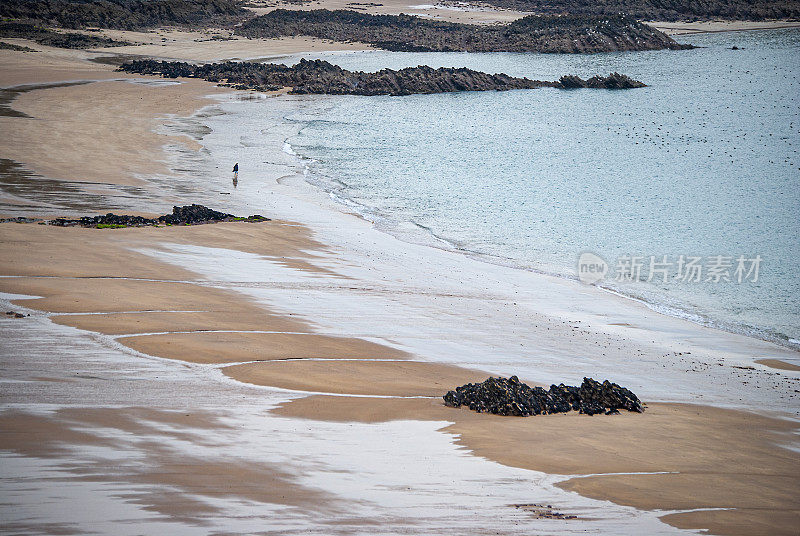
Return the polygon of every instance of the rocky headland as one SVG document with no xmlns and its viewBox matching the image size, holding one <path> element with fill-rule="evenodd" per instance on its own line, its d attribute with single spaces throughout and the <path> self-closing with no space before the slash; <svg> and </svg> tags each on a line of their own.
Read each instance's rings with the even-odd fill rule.
<svg viewBox="0 0 800 536">
<path fill-rule="evenodd" d="M 320 10 L 302 11 L 277 9 L 266 14 L 246 21 L 234 30 L 239 35 L 254 38 L 273 38 L 289 36 L 307 36 L 338 41 L 356 41 L 393 51 L 450 52 L 512 52 L 583 53 L 692 48 L 680 44 L 661 32 L 626 15 L 600 16 L 586 15 L 528 16 L 503 25 L 476 25 L 436 21 L 408 15 L 374 15 L 348 10 Z"/>
<path fill-rule="evenodd" d="M 22 21 L 34 21 L 39 24 L 67 28 L 97 27 L 130 30 L 139 30 L 167 25 L 201 26 L 234 24 L 249 15 L 237 0 L 3 0 L 0 4 L 0 17 L 7 19 L 16 19 Z"/>
<path fill-rule="evenodd" d="M 486 3 L 498 7 L 548 15 L 569 14 L 597 15 L 604 16 L 625 13 L 640 20 L 663 21 L 735 20 L 759 21 L 800 18 L 800 0 L 706 0 L 702 1 L 690 0 L 482 0 Z"/>
<path fill-rule="evenodd" d="M 594 77 L 586 81 L 575 76 L 564 77 L 559 81 L 544 81 L 513 77 L 503 74 L 489 74 L 465 68 L 434 68 L 427 66 L 421 66 L 397 70 L 385 69 L 375 72 L 350 71 L 322 60 L 302 60 L 295 65 L 243 62 L 212 63 L 200 65 L 183 62 L 171 62 L 151 60 L 136 60 L 122 64 L 120 70 L 132 73 L 158 75 L 169 78 L 185 77 L 202 79 L 241 89 L 252 89 L 262 91 L 274 91 L 288 87 L 293 94 L 304 94 L 401 95 L 443 93 L 448 92 L 529 89 L 548 87 L 566 89 L 578 87 L 621 89 L 644 87 L 644 84 L 619 73 L 613 73 L 607 77 Z"/>
</svg>

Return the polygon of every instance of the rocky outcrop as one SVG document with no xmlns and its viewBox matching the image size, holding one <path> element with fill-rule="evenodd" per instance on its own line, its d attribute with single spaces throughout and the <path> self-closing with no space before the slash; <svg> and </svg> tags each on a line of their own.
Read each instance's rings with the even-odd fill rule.
<svg viewBox="0 0 800 536">
<path fill-rule="evenodd" d="M 0 42 L 0 50 L 9 50 L 23 52 L 36 52 L 36 50 L 26 46 L 22 46 L 4 42 Z"/>
<path fill-rule="evenodd" d="M 242 8 L 237 0 L 3 0 L 0 4 L 0 17 L 27 20 L 51 26 L 58 26 L 66 28 L 84 28 L 88 26 L 132 30 L 179 24 L 193 26 L 220 24 L 225 24 L 240 20 L 246 16 L 248 12 Z"/>
<path fill-rule="evenodd" d="M 104 37 L 72 32 L 55 31 L 31 24 L 16 22 L 0 22 L 0 37 L 29 39 L 45 46 L 72 49 L 82 49 L 131 45 L 134 43 L 119 41 Z"/>
<path fill-rule="evenodd" d="M 303 60 L 291 67 L 281 64 L 266 64 L 243 62 L 231 62 L 196 65 L 183 62 L 170 62 L 150 60 L 135 60 L 122 65 L 119 70 L 142 74 L 154 74 L 170 78 L 184 77 L 199 78 L 240 89 L 251 89 L 269 91 L 290 87 L 293 94 L 411 95 L 449 92 L 529 89 L 545 87 L 563 88 L 562 83 L 512 77 L 504 74 L 489 74 L 465 68 L 433 68 L 426 65 L 398 70 L 385 69 L 375 72 L 348 71 L 323 60 Z M 618 84 L 620 78 L 624 78 L 629 87 L 641 87 L 645 85 L 622 75 L 615 73 L 606 78 L 598 77 L 592 85 L 577 77 L 569 77 L 570 84 L 584 84 L 576 87 L 603 87 L 603 80 L 609 80 L 611 85 Z"/>
<path fill-rule="evenodd" d="M 223 213 L 209 208 L 202 205 L 193 204 L 180 207 L 174 205 L 172 214 L 163 215 L 158 218 L 159 222 L 173 225 L 186 224 L 195 224 L 222 221 L 235 218 L 232 214 Z"/>
<path fill-rule="evenodd" d="M 482 0 L 488 4 L 499 7 L 546 15 L 575 14 L 605 16 L 625 13 L 640 20 L 662 21 L 729 20 L 753 20 L 800 19 L 800 1 L 796 0 L 607 0 Z"/>
<path fill-rule="evenodd" d="M 290 87 L 293 94 L 406 95 L 424 93 L 521 89 L 554 86 L 554 83 L 511 77 L 503 74 L 492 75 L 464 68 L 443 68 L 435 69 L 425 66 L 396 70 L 386 69 L 376 72 L 349 71 L 322 60 L 303 60 L 291 67 L 281 64 L 263 64 L 240 62 L 230 62 L 201 65 L 194 65 L 183 62 L 160 62 L 148 60 L 133 61 L 122 65 L 120 69 L 129 72 L 145 74 L 159 74 L 165 77 L 194 77 L 230 85 L 239 89 L 274 90 Z"/>
<path fill-rule="evenodd" d="M 162 225 L 192 225 L 231 221 L 241 221 L 256 222 L 269 221 L 269 218 L 258 215 L 246 217 L 239 217 L 213 210 L 202 205 L 195 204 L 179 207 L 174 205 L 172 214 L 163 215 L 152 219 L 139 216 L 119 215 L 111 213 L 90 217 L 82 217 L 77 219 L 58 218 L 45 222 L 50 225 L 61 226 L 75 226 L 105 228 L 136 227 Z"/>
<path fill-rule="evenodd" d="M 621 409 L 640 413 L 644 411 L 644 406 L 635 394 L 627 389 L 607 380 L 601 383 L 586 377 L 580 387 L 563 385 L 552 385 L 548 391 L 539 386 L 531 388 L 514 376 L 508 378 L 492 377 L 481 383 L 463 385 L 449 392 L 443 397 L 445 405 L 452 407 L 466 406 L 475 411 L 508 416 L 526 416 L 569 412 L 574 410 L 586 415 L 604 414 L 609 415 L 618 413 Z"/>
<path fill-rule="evenodd" d="M 272 38 L 288 36 L 308 36 L 339 41 L 358 41 L 391 51 L 480 52 L 519 52 L 580 53 L 691 48 L 677 43 L 665 34 L 630 17 L 618 14 L 611 16 L 572 15 L 558 16 L 528 16 L 504 25 L 476 25 L 436 21 L 408 15 L 371 15 L 349 10 L 321 10 L 302 11 L 278 9 L 247 21 L 235 29 L 237 34 L 253 38 Z"/>
<path fill-rule="evenodd" d="M 573 75 L 567 76 L 562 76 L 559 81 L 560 87 L 564 89 L 586 88 L 603 89 L 628 89 L 646 87 L 642 82 L 633 79 L 626 75 L 615 72 L 607 76 L 595 76 L 585 80 Z"/>
</svg>

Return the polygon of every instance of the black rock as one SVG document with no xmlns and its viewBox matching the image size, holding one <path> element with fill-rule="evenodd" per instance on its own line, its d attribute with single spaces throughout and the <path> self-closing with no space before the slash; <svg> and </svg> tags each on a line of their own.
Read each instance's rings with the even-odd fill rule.
<svg viewBox="0 0 800 536">
<path fill-rule="evenodd" d="M 498 91 L 547 87 L 560 88 L 573 88 L 626 89 L 640 87 L 645 85 L 617 72 L 605 77 L 596 76 L 586 81 L 577 77 L 564 77 L 558 82 L 534 80 L 514 77 L 503 74 L 490 74 L 465 68 L 433 68 L 429 66 L 410 67 L 398 70 L 386 69 L 375 72 L 349 71 L 325 61 L 301 59 L 295 66 L 246 62 L 227 62 L 196 65 L 185 62 L 171 62 L 151 60 L 135 60 L 121 64 L 119 70 L 132 73 L 158 75 L 167 78 L 185 77 L 202 79 L 239 89 L 252 89 L 260 91 L 269 91 L 285 87 L 291 88 L 291 93 L 298 94 L 406 95 L 472 91 Z"/>
<path fill-rule="evenodd" d="M 235 216 L 217 211 L 211 209 L 202 205 L 193 204 L 187 206 L 179 207 L 174 205 L 172 214 L 160 216 L 157 221 L 174 225 L 177 224 L 191 224 L 221 221 L 230 218 L 234 218 Z"/>
<path fill-rule="evenodd" d="M 602 0 L 485 0 L 483 3 L 500 8 L 533 12 L 544 15 L 605 15 L 623 13 L 638 20 L 657 21 L 676 21 L 695 22 L 701 20 L 761 21 L 766 20 L 797 20 L 800 16 L 800 6 L 796 0 Z"/>
<path fill-rule="evenodd" d="M 58 26 L 66 28 L 84 28 L 88 26 L 132 30 L 179 25 L 188 25 L 200 28 L 237 22 L 246 17 L 248 13 L 238 0 L 3 0 L 0 4 L 0 17 L 4 18 L 30 20 L 38 24 Z"/>
<path fill-rule="evenodd" d="M 593 76 L 586 81 L 575 75 L 562 76 L 559 81 L 559 87 L 563 89 L 592 88 L 593 89 L 628 89 L 646 87 L 644 83 L 633 79 L 626 75 L 615 72 L 605 76 Z"/>
<path fill-rule="evenodd" d="M 288 87 L 293 94 L 411 95 L 449 92 L 530 89 L 544 87 L 557 87 L 559 83 L 518 78 L 502 74 L 489 74 L 465 68 L 433 68 L 425 65 L 397 70 L 385 69 L 375 72 L 349 71 L 325 61 L 301 59 L 294 67 L 278 64 L 243 62 L 229 62 L 195 65 L 184 62 L 171 62 L 151 60 L 136 60 L 122 64 L 120 70 L 133 73 L 161 75 L 166 78 L 188 77 L 201 79 L 240 89 L 267 91 Z"/>
<path fill-rule="evenodd" d="M 19 217 L 14 217 L 12 218 L 0 218 L 0 223 L 6 223 L 10 222 L 17 223 L 33 223 L 41 221 L 41 220 L 37 218 Z"/>
<path fill-rule="evenodd" d="M 20 38 L 32 40 L 42 45 L 61 48 L 76 49 L 83 49 L 101 47 L 126 46 L 134 44 L 129 42 L 119 41 L 104 37 L 72 32 L 59 32 L 33 24 L 11 21 L 0 21 L 0 37 L 9 38 Z"/>
<path fill-rule="evenodd" d="M 355 41 L 398 52 L 530 52 L 555 53 L 591 53 L 630 50 L 684 49 L 692 46 L 678 43 L 660 31 L 619 12 L 596 15 L 572 15 L 563 13 L 548 16 L 530 15 L 505 24 L 479 25 L 430 20 L 408 15 L 373 15 L 352 10 L 298 10 L 277 9 L 251 19 L 236 27 L 235 33 L 251 38 L 274 38 L 290 36 L 309 36 L 337 41 Z"/>
<path fill-rule="evenodd" d="M 161 224 L 172 225 L 191 225 L 231 221 L 261 222 L 271 220 L 261 215 L 255 215 L 247 217 L 237 217 L 233 215 L 216 211 L 202 205 L 193 204 L 180 207 L 174 205 L 172 214 L 162 215 L 155 219 L 145 218 L 140 216 L 118 215 L 111 213 L 90 217 L 82 217 L 78 219 L 57 218 L 46 222 L 50 225 L 59 226 L 72 226 L 95 227 L 101 228 L 153 226 Z"/>
<path fill-rule="evenodd" d="M 463 385 L 445 394 L 443 398 L 445 405 L 452 407 L 466 406 L 475 411 L 510 416 L 525 416 L 568 412 L 574 410 L 587 415 L 603 414 L 610 415 L 618 414 L 620 409 L 643 413 L 644 406 L 635 394 L 627 389 L 607 380 L 601 383 L 586 377 L 581 386 L 553 385 L 547 391 L 540 387 L 533 388 L 519 381 L 515 375 L 509 378 L 492 377 L 481 383 Z"/>
</svg>

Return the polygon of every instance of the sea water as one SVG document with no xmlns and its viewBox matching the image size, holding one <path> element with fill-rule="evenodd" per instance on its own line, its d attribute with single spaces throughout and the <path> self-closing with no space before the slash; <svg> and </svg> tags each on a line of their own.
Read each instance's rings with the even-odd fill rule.
<svg viewBox="0 0 800 536">
<path fill-rule="evenodd" d="M 286 119 L 299 125 L 299 132 L 289 138 L 287 148 L 305 161 L 308 180 L 360 212 L 382 229 L 407 239 L 460 250 L 490 261 L 575 278 L 578 256 L 586 251 L 597 255 L 609 265 L 601 286 L 644 301 L 661 312 L 800 348 L 800 268 L 797 256 L 800 251 L 800 30 L 779 30 L 698 35 L 680 38 L 699 47 L 693 50 L 583 55 L 419 53 L 360 52 L 313 55 L 349 69 L 372 70 L 420 65 L 459 66 L 549 81 L 567 73 L 587 77 L 619 70 L 649 85 L 645 88 L 625 91 L 548 89 L 388 97 L 336 96 L 305 98 L 300 105 L 287 107 Z M 685 269 L 692 258 L 700 273 Z"/>
</svg>

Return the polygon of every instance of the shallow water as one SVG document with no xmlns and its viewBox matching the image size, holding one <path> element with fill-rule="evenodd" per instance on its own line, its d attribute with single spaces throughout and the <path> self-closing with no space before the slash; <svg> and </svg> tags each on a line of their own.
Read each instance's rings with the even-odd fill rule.
<svg viewBox="0 0 800 536">
<path fill-rule="evenodd" d="M 288 118 L 303 128 L 288 140 L 292 150 L 307 159 L 309 181 L 326 189 L 384 229 L 413 241 L 428 242 L 491 256 L 495 261 L 574 278 L 578 255 L 588 250 L 603 257 L 612 273 L 602 285 L 646 301 L 657 310 L 796 347 L 800 338 L 800 269 L 794 256 L 800 249 L 800 187 L 799 30 L 783 30 L 682 37 L 704 49 L 572 56 L 511 54 L 344 53 L 316 55 L 347 68 L 366 70 L 414 65 L 461 66 L 540 79 L 555 79 L 564 74 L 590 75 L 618 70 L 650 85 L 634 91 L 540 90 L 389 97 L 320 97 L 302 100 Z M 641 280 L 614 282 L 617 259 L 625 255 L 642 258 Z M 700 257 L 705 270 L 699 282 L 676 280 L 680 255 Z M 705 281 L 716 256 L 721 256 L 731 282 Z M 660 272 L 647 283 L 650 257 L 659 262 L 667 254 L 667 283 Z M 757 282 L 746 275 L 757 255 L 761 257 Z M 744 256 L 743 273 L 736 274 L 738 257 Z"/>
</svg>

